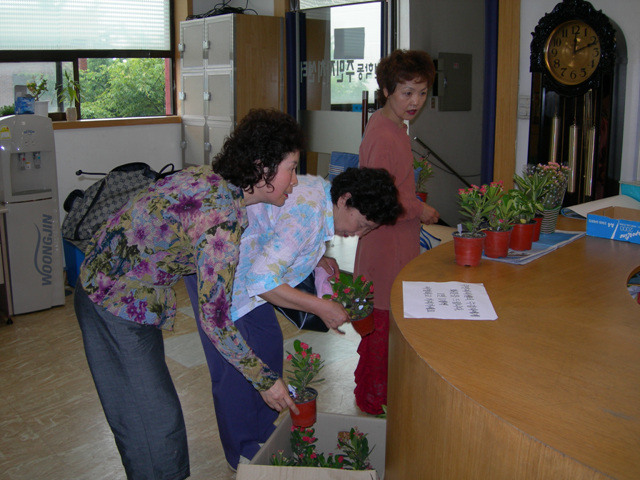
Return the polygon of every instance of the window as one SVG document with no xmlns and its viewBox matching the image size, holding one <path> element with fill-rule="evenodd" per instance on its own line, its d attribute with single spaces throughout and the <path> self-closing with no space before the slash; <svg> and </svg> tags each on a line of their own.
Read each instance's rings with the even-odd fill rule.
<svg viewBox="0 0 640 480">
<path fill-rule="evenodd" d="M 80 85 L 80 114 L 82 118 L 109 118 L 174 114 L 173 100 L 171 95 L 173 78 L 172 19 L 172 2 L 168 0 L 148 0 L 137 2 L 125 0 L 59 0 L 55 2 L 48 0 L 5 0 L 0 18 L 0 107 L 3 114 L 14 102 L 14 87 L 28 82 L 46 80 L 47 90 L 39 100 L 49 101 L 49 112 L 63 111 L 69 104 L 61 96 L 66 79 L 65 72 Z"/>
</svg>

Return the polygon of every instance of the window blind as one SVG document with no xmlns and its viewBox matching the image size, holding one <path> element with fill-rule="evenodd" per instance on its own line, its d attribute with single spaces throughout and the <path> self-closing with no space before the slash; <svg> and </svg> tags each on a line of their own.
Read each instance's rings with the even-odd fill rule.
<svg viewBox="0 0 640 480">
<path fill-rule="evenodd" d="M 170 16 L 170 0 L 2 0 L 0 19 L 0 50 L 170 50 L 171 33 Z"/>
</svg>

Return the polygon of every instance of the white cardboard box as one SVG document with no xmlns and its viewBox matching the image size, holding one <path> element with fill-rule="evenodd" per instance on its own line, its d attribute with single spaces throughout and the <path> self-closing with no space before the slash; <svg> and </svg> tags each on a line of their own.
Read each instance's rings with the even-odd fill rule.
<svg viewBox="0 0 640 480">
<path fill-rule="evenodd" d="M 384 480 L 386 436 L 386 420 L 372 417 L 343 415 L 324 413 L 318 413 L 317 422 L 313 427 L 315 431 L 317 450 L 326 456 L 330 453 L 341 453 L 337 448 L 338 431 L 348 431 L 353 427 L 357 427 L 360 432 L 366 433 L 370 448 L 375 447 L 370 457 L 371 463 L 375 470 L 361 471 L 353 471 L 334 469 L 306 467 L 284 467 L 272 466 L 270 462 L 271 456 L 282 449 L 286 457 L 291 454 L 290 440 L 291 422 L 290 416 L 285 417 L 274 432 L 252 460 L 250 465 L 239 465 L 236 480 L 379 480 Z"/>
</svg>

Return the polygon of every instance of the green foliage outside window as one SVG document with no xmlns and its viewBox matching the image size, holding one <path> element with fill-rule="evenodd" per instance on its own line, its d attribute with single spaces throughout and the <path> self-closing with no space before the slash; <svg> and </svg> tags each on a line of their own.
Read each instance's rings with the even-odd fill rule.
<svg viewBox="0 0 640 480">
<path fill-rule="evenodd" d="M 82 118 L 88 119 L 103 118 L 120 118 L 146 116 L 158 116 L 165 115 L 165 63 L 163 58 L 131 58 L 127 59 L 87 59 L 87 70 L 80 70 L 80 81 L 83 91 L 81 101 Z"/>
</svg>

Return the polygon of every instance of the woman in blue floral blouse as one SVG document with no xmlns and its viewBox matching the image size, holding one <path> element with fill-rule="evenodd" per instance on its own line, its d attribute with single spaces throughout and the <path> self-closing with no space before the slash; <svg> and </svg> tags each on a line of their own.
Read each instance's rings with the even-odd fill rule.
<svg viewBox="0 0 640 480">
<path fill-rule="evenodd" d="M 176 308 L 176 298 L 173 287 L 184 275 L 197 274 L 199 310 L 202 318 L 201 327 L 221 355 L 264 395 L 266 401 L 275 408 L 295 407 L 280 376 L 253 353 L 231 320 L 229 312 L 234 275 L 239 256 L 240 239 L 247 224 L 246 206 L 262 202 L 281 206 L 297 182 L 296 169 L 303 144 L 303 134 L 293 118 L 283 113 L 271 110 L 253 110 L 245 117 L 227 140 L 212 166 L 191 167 L 158 181 L 137 195 L 108 220 L 97 233 L 87 250 L 75 291 L 75 309 L 82 333 L 87 358 L 99 396 L 129 479 L 183 479 L 189 477 L 189 463 L 185 425 L 178 396 L 165 362 L 162 329 L 172 329 Z"/>
<path fill-rule="evenodd" d="M 336 235 L 362 237 L 381 225 L 393 224 L 402 211 L 393 178 L 385 169 L 351 168 L 336 177 L 331 183 L 318 176 L 304 175 L 298 176 L 298 184 L 282 207 L 258 203 L 247 208 L 249 225 L 242 237 L 239 262 L 234 281 L 231 317 L 253 351 L 274 370 L 283 371 L 283 336 L 272 304 L 317 314 L 328 328 L 336 329 L 350 317 L 340 303 L 294 289 L 318 266 L 335 275 L 339 269 L 336 260 L 325 256 L 326 243 Z M 210 371 L 215 410 L 220 438 L 229 467 L 236 469 L 239 462 L 250 460 L 275 429 L 274 422 L 278 417 L 279 408 L 274 408 L 263 397 L 262 393 L 245 380 L 210 342 L 200 327 L 201 340 Z M 196 280 L 194 275 L 184 278 L 200 326 L 196 297 Z"/>
</svg>

